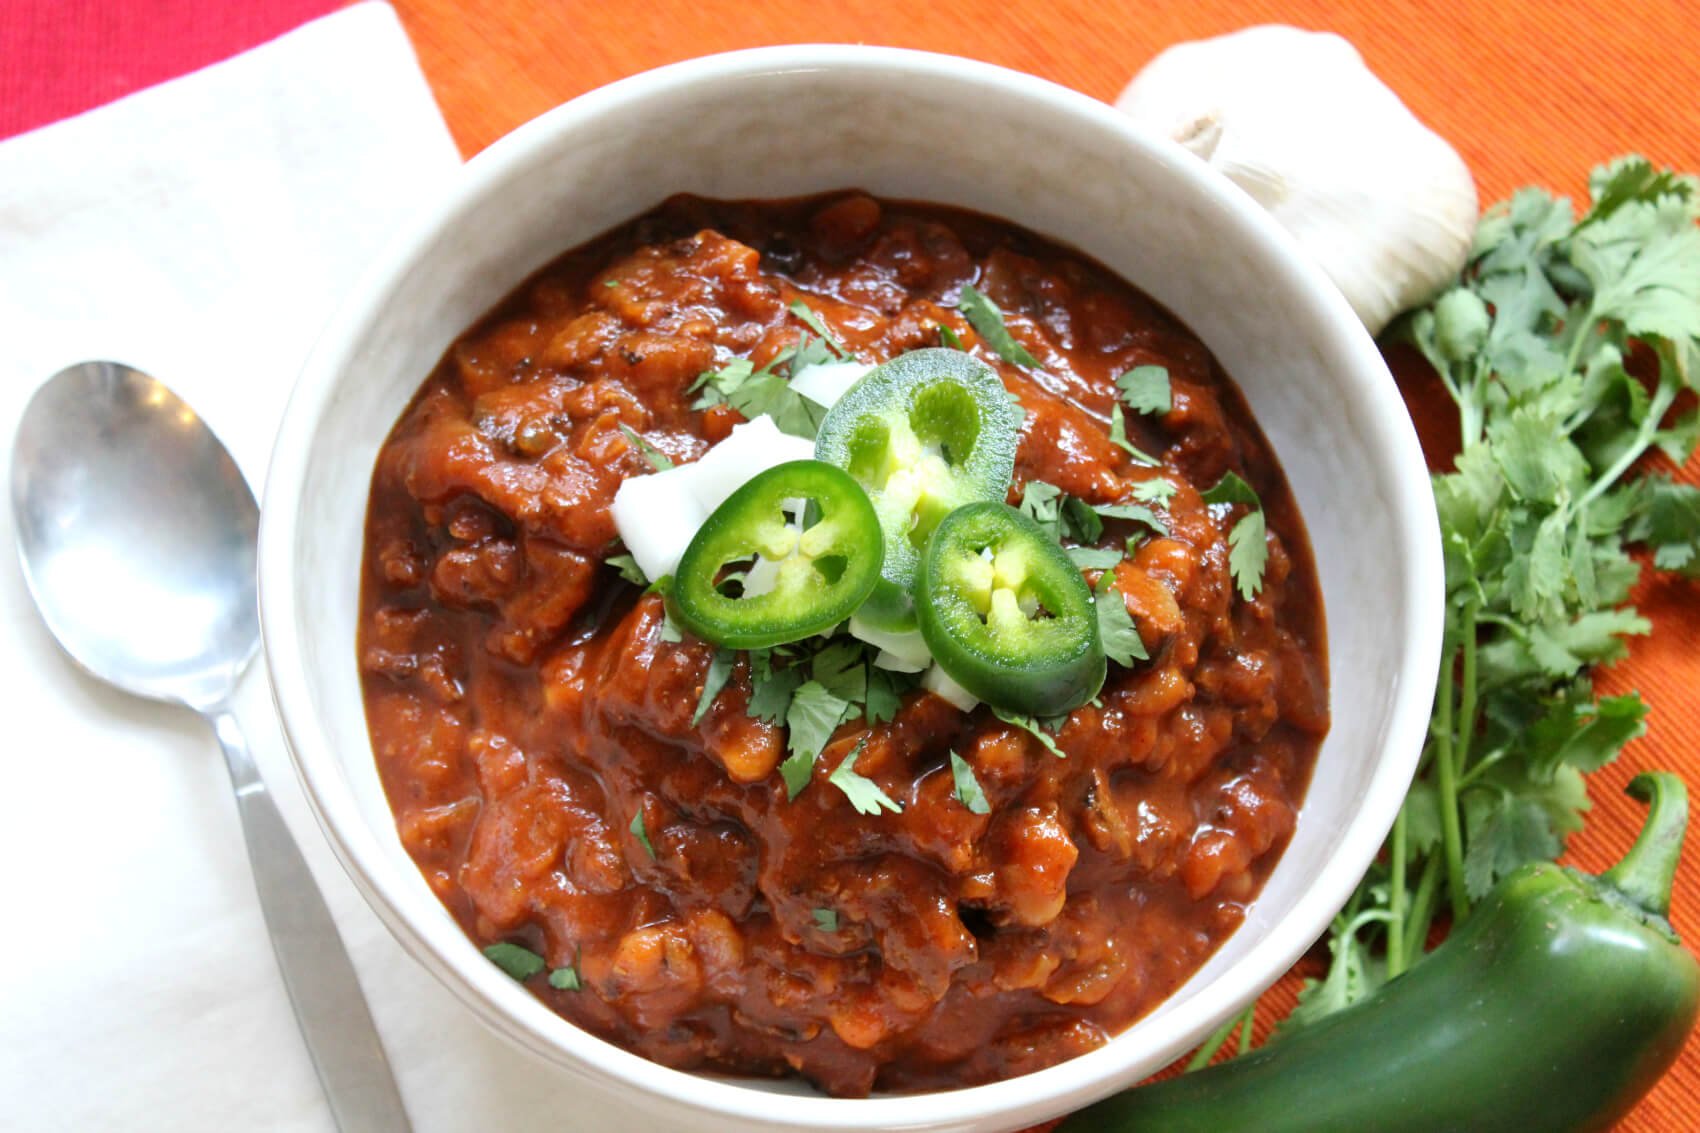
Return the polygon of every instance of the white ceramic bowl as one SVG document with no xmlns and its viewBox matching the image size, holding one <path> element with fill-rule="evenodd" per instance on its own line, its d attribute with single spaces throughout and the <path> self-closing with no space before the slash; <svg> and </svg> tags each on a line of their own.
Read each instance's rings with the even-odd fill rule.
<svg viewBox="0 0 1700 1133">
<path fill-rule="evenodd" d="M 270 467 L 261 534 L 261 596 L 267 658 L 294 761 L 324 829 L 357 885 L 403 945 L 489 1025 L 583 1080 L 585 1088 L 618 1090 L 671 1129 L 1006 1130 L 1038 1122 L 1127 1086 L 1182 1053 L 1275 980 L 1322 932 L 1375 855 L 1394 818 L 1422 746 L 1440 648 L 1442 567 L 1427 477 L 1412 426 L 1381 358 L 1340 294 L 1250 199 L 1177 147 L 1139 134 L 1107 105 L 1032 77 L 957 58 L 861 47 L 782 47 L 705 58 L 629 78 L 558 107 L 480 154 L 368 272 L 319 342 L 294 391 Z M 385 435 L 448 344 L 527 275 L 555 256 L 681 191 L 723 198 L 778 198 L 846 187 L 970 208 L 1013 221 L 1087 252 L 1165 304 L 1199 334 L 1238 382 L 1284 466 L 1310 529 L 1328 615 L 1333 721 L 1291 844 L 1242 926 L 1196 976 L 1147 1018 L 1097 1051 L 1031 1075 L 977 1088 L 896 1098 L 828 1099 L 799 1086 L 695 1075 L 662 1068 L 593 1037 L 554 1014 L 482 957 L 429 890 L 400 844 L 375 769 L 363 715 L 354 647 L 363 516 L 374 458 Z"/>
</svg>

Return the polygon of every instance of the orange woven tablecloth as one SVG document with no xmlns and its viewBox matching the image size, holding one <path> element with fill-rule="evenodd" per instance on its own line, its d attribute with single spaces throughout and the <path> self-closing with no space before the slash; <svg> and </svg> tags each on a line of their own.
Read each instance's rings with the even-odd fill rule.
<svg viewBox="0 0 1700 1133">
<path fill-rule="evenodd" d="M 1164 46 L 1260 23 L 1280 22 L 1343 34 L 1422 118 L 1455 144 L 1474 172 L 1484 204 L 1532 182 L 1585 198 L 1587 171 L 1603 159 L 1631 150 L 1686 171 L 1700 171 L 1700 0 L 1497 0 L 1205 0 L 1168 4 L 1106 3 L 1102 0 L 1005 0 L 1000 5 L 951 0 L 901 5 L 870 0 L 758 0 L 716 5 L 697 0 L 652 0 L 646 5 L 574 0 L 395 0 L 457 140 L 468 155 L 563 100 L 637 71 L 700 54 L 786 42 L 865 42 L 957 53 L 1033 73 L 1110 100 L 1138 68 Z M 1637 600 L 1656 630 L 1600 682 L 1609 693 L 1637 687 L 1654 707 L 1649 734 L 1591 782 L 1595 809 L 1585 833 L 1573 840 L 1569 861 L 1590 869 L 1604 868 L 1629 845 L 1641 813 L 1618 793 L 1634 770 L 1656 766 L 1677 769 L 1700 790 L 1700 587 L 1674 582 L 1643 586 Z M 1639 1133 L 1687 1133 L 1700 1128 L 1700 1040 L 1691 1040 L 1681 1062 L 1621 1128 Z M 1691 947 L 1700 941 L 1700 841 L 1691 839 L 1691 856 L 1679 876 L 1675 921 Z M 1443 418 L 1433 387 L 1419 379 L 1406 384 L 1419 424 Z M 1685 475 L 1700 478 L 1700 460 Z"/>
</svg>

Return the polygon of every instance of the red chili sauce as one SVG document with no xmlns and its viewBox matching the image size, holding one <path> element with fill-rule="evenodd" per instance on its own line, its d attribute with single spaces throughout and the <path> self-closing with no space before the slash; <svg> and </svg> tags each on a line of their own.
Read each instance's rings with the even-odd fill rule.
<svg viewBox="0 0 1700 1133">
<path fill-rule="evenodd" d="M 1086 257 L 1002 221 L 951 209 L 844 194 L 798 202 L 728 204 L 681 197 L 549 264 L 450 348 L 383 445 L 370 490 L 358 646 L 371 739 L 402 841 L 437 894 L 478 945 L 512 941 L 577 974 L 576 991 L 531 978 L 531 991 L 578 1026 L 663 1064 L 759 1075 L 799 1074 L 834 1096 L 963 1086 L 1032 1072 L 1098 1046 L 1169 996 L 1233 933 L 1288 839 L 1328 720 L 1323 612 L 1304 528 L 1278 464 L 1232 383 L 1199 339 L 1151 300 Z M 941 325 L 996 369 L 1026 410 L 1010 503 L 1036 478 L 1096 505 L 1130 501 L 1138 483 L 1163 476 L 1177 487 L 1164 512 L 1169 534 L 1110 523 L 1100 545 L 1133 547 L 1113 577 L 1152 659 L 1112 668 L 1098 700 L 1074 712 L 1055 737 L 1066 759 L 983 708 L 968 714 L 917 688 L 887 724 L 841 723 L 804 792 L 789 802 L 778 770 L 785 732 L 750 715 L 747 658 L 697 725 L 691 724 L 714 648 L 695 639 L 662 640 L 663 603 L 602 564 L 618 547 L 608 506 L 621 480 L 651 471 L 622 424 L 680 463 L 697 458 L 742 418 L 727 407 L 693 410 L 698 375 L 740 357 L 761 365 L 796 342 L 801 326 L 786 306 L 800 297 L 859 359 L 873 363 L 940 340 Z M 1226 513 L 1199 495 L 1231 469 L 1257 488 L 1268 522 L 1262 590 L 1246 601 L 1231 578 Z M 1126 412 L 1129 439 L 1163 464 L 1143 468 L 1109 439 L 1115 377 L 1140 364 L 1168 368 L 1173 408 L 1160 416 Z M 969 282 L 993 300 L 1042 368 L 1026 370 L 999 359 L 954 306 Z M 865 737 L 855 768 L 903 805 L 901 814 L 860 815 L 826 776 Z M 955 794 L 949 753 L 968 762 L 992 807 L 976 815 Z"/>
</svg>

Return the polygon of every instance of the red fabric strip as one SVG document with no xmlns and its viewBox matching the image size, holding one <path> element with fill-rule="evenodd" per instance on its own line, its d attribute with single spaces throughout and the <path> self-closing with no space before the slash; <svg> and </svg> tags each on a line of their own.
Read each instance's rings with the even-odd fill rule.
<svg viewBox="0 0 1700 1133">
<path fill-rule="evenodd" d="M 340 6 L 339 0 L 5 0 L 0 5 L 0 137 L 11 136 L 93 108 L 130 93 L 214 63 L 261 44 Z"/>
</svg>

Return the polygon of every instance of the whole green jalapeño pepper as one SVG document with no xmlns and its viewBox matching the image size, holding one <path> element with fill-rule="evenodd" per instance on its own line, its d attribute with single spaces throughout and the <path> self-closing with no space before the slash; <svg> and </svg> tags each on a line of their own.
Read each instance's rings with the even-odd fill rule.
<svg viewBox="0 0 1700 1133">
<path fill-rule="evenodd" d="M 936 526 L 922 558 L 914 592 L 920 630 L 930 652 L 946 674 L 977 698 L 1016 713 L 1050 717 L 1069 711 L 1093 697 L 1105 680 L 1106 666 L 1092 595 L 1079 569 L 1033 519 L 1000 502 L 983 501 L 955 509 Z"/>
<path fill-rule="evenodd" d="M 922 550 L 937 524 L 956 507 L 977 500 L 1004 500 L 1011 480 L 1021 415 L 992 368 L 961 350 L 930 348 L 908 352 L 871 370 L 844 394 L 823 419 L 817 435 L 816 458 L 845 469 L 869 493 L 885 539 L 880 583 L 859 616 L 874 627 L 898 632 L 915 628 L 910 593 Z"/>
<path fill-rule="evenodd" d="M 881 541 L 877 517 L 864 491 L 842 470 L 815 460 L 798 460 L 770 468 L 740 487 L 715 510 L 688 545 L 667 590 L 669 610 L 681 625 L 708 642 L 732 649 L 767 648 L 828 631 L 862 605 L 879 576 Z"/>
<path fill-rule="evenodd" d="M 1446 942 L 1377 992 L 1305 1029 L 1223 1064 L 1112 1097 L 1065 1121 L 1057 1133 L 1306 1133 L 1373 1130 L 1377 1133 L 1580 1133 L 1607 1129 L 1634 1105 L 1678 1056 L 1694 1024 L 1700 995 L 1700 964 L 1681 946 L 1667 919 L 1671 887 L 1687 819 L 1686 792 L 1679 778 L 1663 772 L 1637 776 L 1628 791 L 1652 804 L 1643 832 L 1621 864 L 1597 878 L 1545 862 L 1523 867 L 1503 879 Z"/>
</svg>

